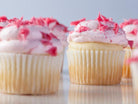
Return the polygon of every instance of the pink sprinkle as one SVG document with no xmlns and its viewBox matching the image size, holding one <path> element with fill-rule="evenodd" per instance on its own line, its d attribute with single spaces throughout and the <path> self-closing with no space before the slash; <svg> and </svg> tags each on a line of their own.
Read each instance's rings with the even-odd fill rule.
<svg viewBox="0 0 138 104">
<path fill-rule="evenodd" d="M 128 43 L 131 49 L 133 48 L 134 41 L 130 40 L 128 40 Z"/>
<path fill-rule="evenodd" d="M 52 45 L 52 43 L 50 41 L 42 40 L 41 39 L 41 43 L 46 46 L 47 45 Z"/>
<path fill-rule="evenodd" d="M 56 56 L 57 54 L 57 47 L 53 47 L 51 48 L 47 51 L 46 52 L 50 54 L 52 56 Z"/>
<path fill-rule="evenodd" d="M 84 18 L 76 21 L 71 22 L 70 25 L 74 25 L 75 26 L 79 24 L 81 22 L 85 21 L 87 19 Z"/>
<path fill-rule="evenodd" d="M 76 32 L 82 32 L 90 30 L 89 29 L 89 28 L 85 26 L 81 26 Z"/>
<path fill-rule="evenodd" d="M 53 22 L 57 22 L 55 23 L 59 24 L 57 20 L 52 18 L 46 18 L 47 25 L 48 25 Z"/>
<path fill-rule="evenodd" d="M 103 21 L 104 21 L 108 22 L 109 20 L 109 19 L 102 15 L 101 15 L 103 19 Z"/>
<path fill-rule="evenodd" d="M 112 40 L 109 41 L 112 43 Z"/>
<path fill-rule="evenodd" d="M 1 16 L 0 18 L 0 22 L 4 22 L 8 20 L 6 16 Z"/>
<path fill-rule="evenodd" d="M 108 29 L 108 26 L 104 26 L 103 24 L 99 24 L 99 29 L 100 31 L 104 31 Z"/>
<path fill-rule="evenodd" d="M 53 38 L 58 39 L 53 33 L 48 34 Z"/>
<path fill-rule="evenodd" d="M 138 25 L 138 19 L 131 19 L 127 20 L 124 22 L 120 24 L 121 29 L 122 28 L 126 26 L 131 24 Z"/>
<path fill-rule="evenodd" d="M 119 27 L 117 23 L 114 24 L 114 29 L 113 29 L 115 34 L 117 34 L 119 30 Z"/>
<path fill-rule="evenodd" d="M 43 40 L 44 39 L 51 40 L 52 38 L 49 34 L 42 32 L 41 32 Z"/>
<path fill-rule="evenodd" d="M 134 30 L 130 32 L 131 34 L 136 35 L 137 35 L 138 30 L 135 28 L 136 29 L 132 29 Z"/>
<path fill-rule="evenodd" d="M 100 22 L 103 21 L 101 17 L 100 12 L 97 19 L 99 23 Z"/>
<path fill-rule="evenodd" d="M 20 39 L 18 40 L 26 40 L 27 37 L 29 33 L 29 30 L 26 28 L 22 28 L 19 32 L 18 38 Z"/>
<path fill-rule="evenodd" d="M 0 29 L 3 29 L 2 25 L 1 27 L 0 25 Z"/>
<path fill-rule="evenodd" d="M 44 18 L 37 18 L 33 17 L 30 22 L 33 24 L 43 26 L 45 25 L 45 23 L 43 19 Z"/>
</svg>

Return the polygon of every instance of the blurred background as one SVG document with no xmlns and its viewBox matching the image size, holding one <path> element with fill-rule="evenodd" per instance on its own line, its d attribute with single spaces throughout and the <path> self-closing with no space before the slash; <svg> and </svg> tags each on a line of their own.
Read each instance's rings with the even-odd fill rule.
<svg viewBox="0 0 138 104">
<path fill-rule="evenodd" d="M 0 15 L 2 16 L 4 15 L 8 17 L 8 18 L 19 17 L 24 17 L 24 19 L 28 19 L 34 16 L 39 17 L 53 17 L 57 19 L 59 21 L 67 26 L 69 26 L 70 22 L 76 20 L 86 17 L 86 19 L 93 19 L 97 18 L 99 12 L 107 17 L 112 17 L 114 21 L 120 23 L 125 19 L 134 18 L 138 18 L 138 11 L 137 13 L 138 7 L 138 0 L 1 0 L 0 4 Z M 64 66 L 64 70 L 66 70 L 68 69 L 66 56 L 65 54 Z"/>
</svg>

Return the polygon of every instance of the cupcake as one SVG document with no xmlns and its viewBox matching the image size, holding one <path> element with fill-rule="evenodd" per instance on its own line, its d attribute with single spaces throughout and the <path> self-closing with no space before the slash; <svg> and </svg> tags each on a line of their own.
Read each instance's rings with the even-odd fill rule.
<svg viewBox="0 0 138 104">
<path fill-rule="evenodd" d="M 130 64 L 132 75 L 132 79 L 134 92 L 136 101 L 136 104 L 138 104 L 138 35 L 137 35 L 134 46 L 135 46 L 136 50 L 135 48 L 132 52 L 132 56 L 128 61 L 129 65 Z"/>
<path fill-rule="evenodd" d="M 42 26 L 43 25 L 47 25 L 45 26 L 49 27 L 50 31 L 52 34 L 56 34 L 57 38 L 60 40 L 64 48 L 63 49 L 64 52 L 62 52 L 65 53 L 65 49 L 67 45 L 67 36 L 65 35 L 68 31 L 67 27 L 62 24 L 59 23 L 56 19 L 52 18 L 40 18 L 38 19 L 37 17 L 37 19 L 33 17 L 31 20 L 31 22 L 35 23 L 33 24 L 38 24 L 38 26 L 40 22 Z M 63 69 L 64 55 L 64 54 L 63 55 L 63 60 L 62 62 L 61 73 Z"/>
<path fill-rule="evenodd" d="M 68 38 L 69 46 L 67 52 L 69 68 L 70 80 L 73 83 L 78 84 L 99 85 L 106 85 L 119 84 L 121 79 L 122 74 L 122 70 L 124 55 L 124 53 L 123 48 L 127 46 L 128 42 L 126 38 L 126 36 L 123 30 L 119 27 L 117 23 L 113 22 L 111 18 L 107 18 L 102 15 L 99 14 L 98 18 L 94 20 L 87 20 L 83 19 L 76 21 L 72 22 L 71 25 L 75 25 L 75 27 L 74 31 L 70 32 Z"/>
<path fill-rule="evenodd" d="M 134 45 L 135 42 L 134 41 L 136 37 L 138 29 L 138 19 L 128 19 L 130 20 L 125 20 L 124 22 L 120 24 L 120 27 L 125 31 L 126 35 L 126 36 L 128 40 L 129 45 L 124 49 L 125 51 L 125 56 L 123 68 L 122 77 L 125 78 L 131 78 L 131 75 L 130 66 L 127 62 L 126 64 L 126 60 L 130 58 L 132 53 L 131 50 L 135 48 Z"/>
<path fill-rule="evenodd" d="M 49 18 L 34 18 L 30 20 L 26 20 L 14 18 L 15 19 L 8 20 L 9 22 L 0 32 L 0 92 L 4 93 L 15 94 L 44 94 L 55 93 L 58 89 L 60 74 L 60 73 L 62 66 L 64 50 L 65 44 L 62 44 L 66 41 L 63 41 L 62 37 L 63 33 L 60 37 L 58 31 L 63 32 L 65 33 L 66 27 L 58 23 L 55 19 Z M 51 24 L 53 27 L 53 29 L 57 28 L 57 32 L 52 33 L 52 26 L 50 29 Z"/>
</svg>

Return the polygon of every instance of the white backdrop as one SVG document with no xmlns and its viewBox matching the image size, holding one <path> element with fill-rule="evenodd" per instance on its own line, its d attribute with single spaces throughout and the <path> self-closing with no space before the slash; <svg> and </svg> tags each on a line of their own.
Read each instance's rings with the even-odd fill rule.
<svg viewBox="0 0 138 104">
<path fill-rule="evenodd" d="M 19 17 L 24 16 L 25 19 L 31 18 L 32 16 L 41 17 L 39 16 L 47 17 L 51 16 L 57 19 L 61 22 L 68 26 L 69 26 L 70 21 L 76 20 L 85 17 L 88 19 L 95 19 L 100 11 L 104 16 L 111 17 L 115 20 L 114 21 L 120 22 L 119 23 L 123 21 L 123 19 L 134 18 L 138 18 L 138 0 L 0 0 L 0 14 L 1 16 L 4 15 L 8 16 L 10 18 L 15 17 Z M 66 57 L 65 56 L 64 69 L 66 69 L 68 68 L 67 63 Z"/>
</svg>

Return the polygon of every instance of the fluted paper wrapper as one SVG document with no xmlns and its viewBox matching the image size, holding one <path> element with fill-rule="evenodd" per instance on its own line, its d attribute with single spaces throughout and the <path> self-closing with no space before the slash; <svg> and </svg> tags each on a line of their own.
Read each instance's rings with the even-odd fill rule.
<svg viewBox="0 0 138 104">
<path fill-rule="evenodd" d="M 122 75 L 123 78 L 131 78 L 131 74 L 130 65 L 127 63 L 125 62 L 131 57 L 132 51 L 130 48 L 126 48 L 125 51 L 125 55 L 123 68 Z"/>
<path fill-rule="evenodd" d="M 0 92 L 4 93 L 19 94 L 45 94 L 54 93 L 57 91 L 59 83 L 60 74 L 62 63 L 63 58 L 63 54 L 60 54 L 54 57 L 50 56 L 40 55 L 32 55 L 5 53 L 0 53 Z"/>
<path fill-rule="evenodd" d="M 131 62 L 130 68 L 131 66 L 132 77 L 133 87 L 135 96 L 136 104 L 138 104 L 138 62 L 133 62 L 132 64 Z"/>
<path fill-rule="evenodd" d="M 70 80 L 72 83 L 81 84 L 89 84 L 100 85 L 104 85 L 119 84 L 121 79 L 122 74 L 122 70 L 124 57 L 124 51 L 120 50 L 100 50 L 84 50 L 74 50 L 72 49 L 67 51 L 68 59 L 69 68 Z"/>
</svg>

